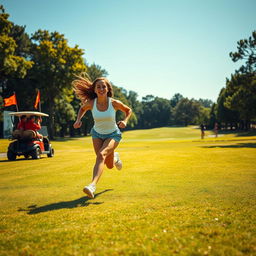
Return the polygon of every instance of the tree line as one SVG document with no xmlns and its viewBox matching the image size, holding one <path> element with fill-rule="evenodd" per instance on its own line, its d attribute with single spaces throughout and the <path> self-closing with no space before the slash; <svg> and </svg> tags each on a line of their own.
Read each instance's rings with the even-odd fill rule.
<svg viewBox="0 0 256 256">
<path fill-rule="evenodd" d="M 212 106 L 210 119 L 212 122 L 217 121 L 221 122 L 222 126 L 228 129 L 234 129 L 247 130 L 255 127 L 256 117 L 256 31 L 253 31 L 251 36 L 247 39 L 239 40 L 237 43 L 237 52 L 230 52 L 230 56 L 233 62 L 241 61 L 245 62 L 241 67 L 232 74 L 231 77 L 226 79 L 226 87 L 222 88 L 220 92 L 216 103 Z"/>
<path fill-rule="evenodd" d="M 77 45 L 71 47 L 63 34 L 40 29 L 30 36 L 25 32 L 25 26 L 20 26 L 9 21 L 9 15 L 5 12 L 4 7 L 0 5 L 0 80 L 1 106 L 3 106 L 3 99 L 12 95 L 15 90 L 20 110 L 32 110 L 38 89 L 40 90 L 42 111 L 50 114 L 47 123 L 50 137 L 65 136 L 87 135 L 94 123 L 90 112 L 86 113 L 82 128 L 75 132 L 72 126 L 77 112 L 80 106 L 80 101 L 74 97 L 71 82 L 76 76 L 84 72 L 93 80 L 102 76 L 108 77 L 108 72 L 99 65 L 87 63 L 84 57 L 84 50 Z M 114 88 L 115 97 L 131 107 L 133 111 L 133 115 L 130 120 L 127 129 L 143 129 L 174 125 L 187 126 L 185 125 L 203 123 L 211 129 L 216 121 L 226 127 L 233 127 L 243 129 L 249 128 L 251 122 L 255 121 L 256 117 L 255 68 L 255 50 L 256 32 L 253 32 L 251 38 L 238 41 L 238 51 L 230 54 L 233 61 L 245 59 L 245 63 L 226 83 L 226 88 L 222 89 L 216 103 L 208 99 L 190 99 L 178 93 L 168 99 L 147 95 L 139 101 L 137 92 L 127 90 L 112 83 Z M 1 110 L 15 110 L 13 105 Z M 122 113 L 117 113 L 117 120 L 122 119 Z M 0 123 L 4 122 L 1 114 Z"/>
</svg>

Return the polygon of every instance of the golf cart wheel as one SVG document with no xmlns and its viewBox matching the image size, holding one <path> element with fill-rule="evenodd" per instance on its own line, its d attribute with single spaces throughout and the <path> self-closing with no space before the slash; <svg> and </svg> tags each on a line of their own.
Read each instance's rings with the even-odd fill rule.
<svg viewBox="0 0 256 256">
<path fill-rule="evenodd" d="M 48 157 L 53 157 L 54 155 L 54 150 L 51 146 L 49 149 L 50 153 L 47 154 Z"/>
<path fill-rule="evenodd" d="M 32 159 L 40 159 L 40 150 L 38 146 L 37 148 L 32 151 L 31 154 Z"/>
<path fill-rule="evenodd" d="M 13 152 L 9 150 L 7 153 L 7 156 L 8 160 L 12 161 L 16 160 L 16 154 Z"/>
</svg>

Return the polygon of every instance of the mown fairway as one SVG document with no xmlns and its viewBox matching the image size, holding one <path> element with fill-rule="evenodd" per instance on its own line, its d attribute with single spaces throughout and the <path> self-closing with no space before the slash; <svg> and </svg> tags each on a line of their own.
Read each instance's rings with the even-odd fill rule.
<svg viewBox="0 0 256 256">
<path fill-rule="evenodd" d="M 256 220 L 255 216 L 256 182 L 256 136 L 247 136 L 226 135 L 216 139 L 211 137 L 201 140 L 199 130 L 191 128 L 163 128 L 159 129 L 126 132 L 118 149 L 124 164 L 123 171 L 106 169 L 98 185 L 95 200 L 88 199 L 82 192 L 82 188 L 90 182 L 92 169 L 95 159 L 90 137 L 52 142 L 57 154 L 52 158 L 43 157 L 39 160 L 23 160 L 23 156 L 15 162 L 8 162 L 5 157 L 0 159 L 1 188 L 0 201 L 1 230 L 0 237 L 0 255 L 150 255 L 256 255 Z M 0 152 L 4 152 L 8 142 L 0 139 Z"/>
</svg>

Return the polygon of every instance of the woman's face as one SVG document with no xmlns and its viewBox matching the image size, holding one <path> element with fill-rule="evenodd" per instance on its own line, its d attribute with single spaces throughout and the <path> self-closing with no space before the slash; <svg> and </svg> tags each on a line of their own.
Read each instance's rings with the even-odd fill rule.
<svg viewBox="0 0 256 256">
<path fill-rule="evenodd" d="M 108 87 L 104 80 L 100 80 L 96 82 L 95 88 L 95 92 L 99 98 L 100 95 L 101 97 L 107 95 L 108 91 L 109 91 L 108 88 Z"/>
</svg>

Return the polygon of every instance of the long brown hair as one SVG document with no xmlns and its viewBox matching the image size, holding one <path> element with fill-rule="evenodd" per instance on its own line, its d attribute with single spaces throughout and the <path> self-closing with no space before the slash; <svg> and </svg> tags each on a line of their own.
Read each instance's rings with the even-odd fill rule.
<svg viewBox="0 0 256 256">
<path fill-rule="evenodd" d="M 95 88 L 96 84 L 98 81 L 103 80 L 106 84 L 108 88 L 108 91 L 107 96 L 109 97 L 113 97 L 113 89 L 111 83 L 104 77 L 100 77 L 96 79 L 95 79 L 92 83 L 87 74 L 84 74 L 76 77 L 78 78 L 76 79 L 72 82 L 73 89 L 74 91 L 76 96 L 83 102 L 84 102 L 88 100 L 94 99 L 98 96 L 97 95 L 95 92 Z"/>
</svg>

